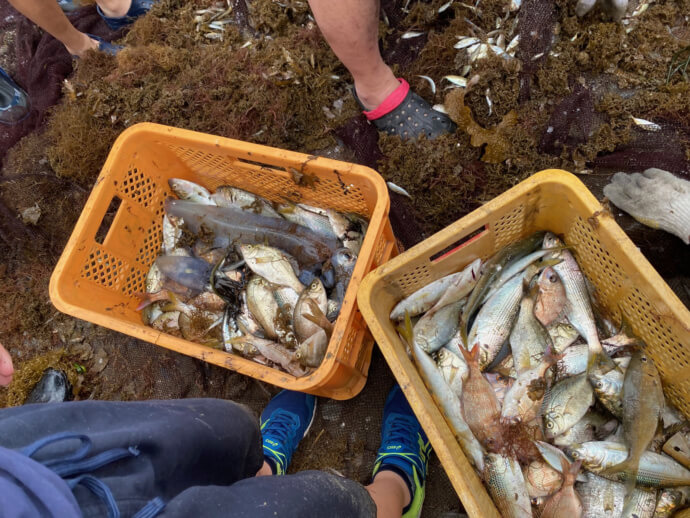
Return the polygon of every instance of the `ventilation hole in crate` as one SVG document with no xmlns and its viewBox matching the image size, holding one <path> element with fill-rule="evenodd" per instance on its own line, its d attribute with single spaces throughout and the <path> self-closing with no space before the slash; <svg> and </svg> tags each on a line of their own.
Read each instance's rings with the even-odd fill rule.
<svg viewBox="0 0 690 518">
<path fill-rule="evenodd" d="M 149 266 L 159 254 L 162 238 L 162 226 L 160 223 L 156 223 L 148 228 L 141 248 L 140 248 L 135 260 L 142 265 Z"/>
<path fill-rule="evenodd" d="M 82 270 L 81 276 L 85 279 L 89 280 L 108 288 L 119 290 L 122 282 L 123 274 L 128 266 L 121 260 L 96 247 L 94 247 L 89 255 L 87 261 Z"/>
<path fill-rule="evenodd" d="M 143 293 L 146 291 L 145 286 L 145 282 L 147 273 L 137 268 L 132 268 L 127 276 L 125 280 L 123 289 L 124 293 L 128 296 L 133 296 L 138 293 Z"/>
<path fill-rule="evenodd" d="M 345 358 L 350 358 L 351 353 L 356 342 L 357 336 L 356 328 L 351 327 L 348 334 L 347 339 L 345 343 L 344 350 L 342 357 Z"/>
<path fill-rule="evenodd" d="M 524 207 L 522 205 L 501 217 L 492 224 L 490 226 L 494 233 L 495 237 L 495 248 L 499 249 L 516 240 L 521 236 L 523 230 L 524 220 Z"/>
<path fill-rule="evenodd" d="M 98 230 L 95 235 L 94 240 L 99 244 L 103 244 L 104 241 L 110 229 L 114 219 L 118 211 L 122 201 L 120 197 L 114 196 L 109 206 L 104 215 Z"/>
<path fill-rule="evenodd" d="M 127 174 L 120 187 L 120 192 L 126 197 L 134 201 L 145 208 L 152 204 L 155 195 L 157 195 L 158 189 L 157 184 L 137 167 L 131 166 Z"/>
<path fill-rule="evenodd" d="M 425 285 L 431 282 L 431 277 L 427 267 L 423 265 L 416 267 L 413 271 L 405 273 L 397 280 L 397 284 L 405 296 L 415 291 Z"/>
</svg>

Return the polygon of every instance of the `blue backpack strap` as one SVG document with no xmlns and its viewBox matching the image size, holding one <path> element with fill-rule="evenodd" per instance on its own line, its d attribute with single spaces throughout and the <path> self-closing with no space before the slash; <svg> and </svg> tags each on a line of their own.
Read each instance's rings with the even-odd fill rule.
<svg viewBox="0 0 690 518">
<path fill-rule="evenodd" d="M 25 447 L 17 451 L 32 458 L 34 454 L 47 445 L 65 440 L 76 439 L 80 440 L 82 444 L 73 454 L 57 459 L 41 462 L 45 465 L 48 466 L 61 462 L 67 462 L 76 461 L 84 459 L 91 449 L 92 445 L 91 440 L 86 435 L 69 432 L 62 432 L 44 437 Z"/>
<path fill-rule="evenodd" d="M 116 448 L 108 450 L 89 458 L 79 461 L 62 461 L 53 464 L 49 467 L 62 478 L 94 471 L 99 468 L 121 459 L 138 456 L 140 452 L 137 448 L 133 447 L 127 448 Z"/>
<path fill-rule="evenodd" d="M 153 518 L 156 516 L 164 509 L 165 505 L 164 501 L 161 498 L 157 497 L 150 501 L 131 518 Z"/>
</svg>

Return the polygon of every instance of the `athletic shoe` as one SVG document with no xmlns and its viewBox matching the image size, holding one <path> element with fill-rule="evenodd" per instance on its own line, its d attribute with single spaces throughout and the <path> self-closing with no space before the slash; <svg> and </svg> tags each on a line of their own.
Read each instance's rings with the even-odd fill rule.
<svg viewBox="0 0 690 518">
<path fill-rule="evenodd" d="M 260 421 L 264 455 L 269 463 L 273 464 L 274 475 L 285 475 L 293 454 L 302 438 L 307 434 L 315 417 L 316 403 L 316 397 L 305 393 L 283 390 L 271 400 L 261 414 Z"/>
<path fill-rule="evenodd" d="M 19 123 L 28 116 L 30 108 L 30 103 L 27 95 L 10 77 L 1 67 L 0 70 L 0 123 L 8 125 L 13 125 Z"/>
<path fill-rule="evenodd" d="M 373 477 L 382 470 L 390 470 L 404 477 L 411 494 L 411 502 L 403 511 L 403 518 L 420 517 L 425 491 L 425 481 L 427 474 L 428 462 L 431 452 L 431 447 L 427 437 L 409 405 L 400 387 L 396 385 L 389 394 L 384 407 L 381 445 L 378 452 L 373 473 Z"/>
</svg>

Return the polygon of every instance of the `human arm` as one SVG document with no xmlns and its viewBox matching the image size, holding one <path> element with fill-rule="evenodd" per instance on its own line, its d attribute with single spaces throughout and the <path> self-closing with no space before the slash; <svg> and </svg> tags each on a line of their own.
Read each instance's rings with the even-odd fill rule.
<svg viewBox="0 0 690 518">
<path fill-rule="evenodd" d="M 9 2 L 15 9 L 35 23 L 44 30 L 64 44 L 70 54 L 80 56 L 90 49 L 98 48 L 98 43 L 87 35 L 81 32 L 74 27 L 67 18 L 55 0 L 9 0 Z"/>
</svg>

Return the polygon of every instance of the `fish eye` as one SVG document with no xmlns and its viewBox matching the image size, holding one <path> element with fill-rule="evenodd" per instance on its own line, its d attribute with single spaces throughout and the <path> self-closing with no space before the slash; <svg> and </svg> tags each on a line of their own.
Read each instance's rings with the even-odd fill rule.
<svg viewBox="0 0 690 518">
<path fill-rule="evenodd" d="M 552 273 L 548 276 L 548 280 L 552 283 L 556 283 L 558 279 L 557 275 Z"/>
<path fill-rule="evenodd" d="M 552 421 L 548 421 L 546 424 L 546 425 L 548 429 L 552 429 L 554 427 L 554 423 Z"/>
<path fill-rule="evenodd" d="M 573 451 L 572 450 L 571 455 L 573 458 L 574 459 L 578 459 L 580 456 L 579 452 L 575 451 Z"/>
<path fill-rule="evenodd" d="M 643 362 L 647 362 L 647 357 L 645 356 L 641 356 L 641 361 Z"/>
<path fill-rule="evenodd" d="M 597 381 L 595 385 L 596 385 L 596 387 L 600 389 L 603 388 L 603 382 L 601 381 Z"/>
</svg>

